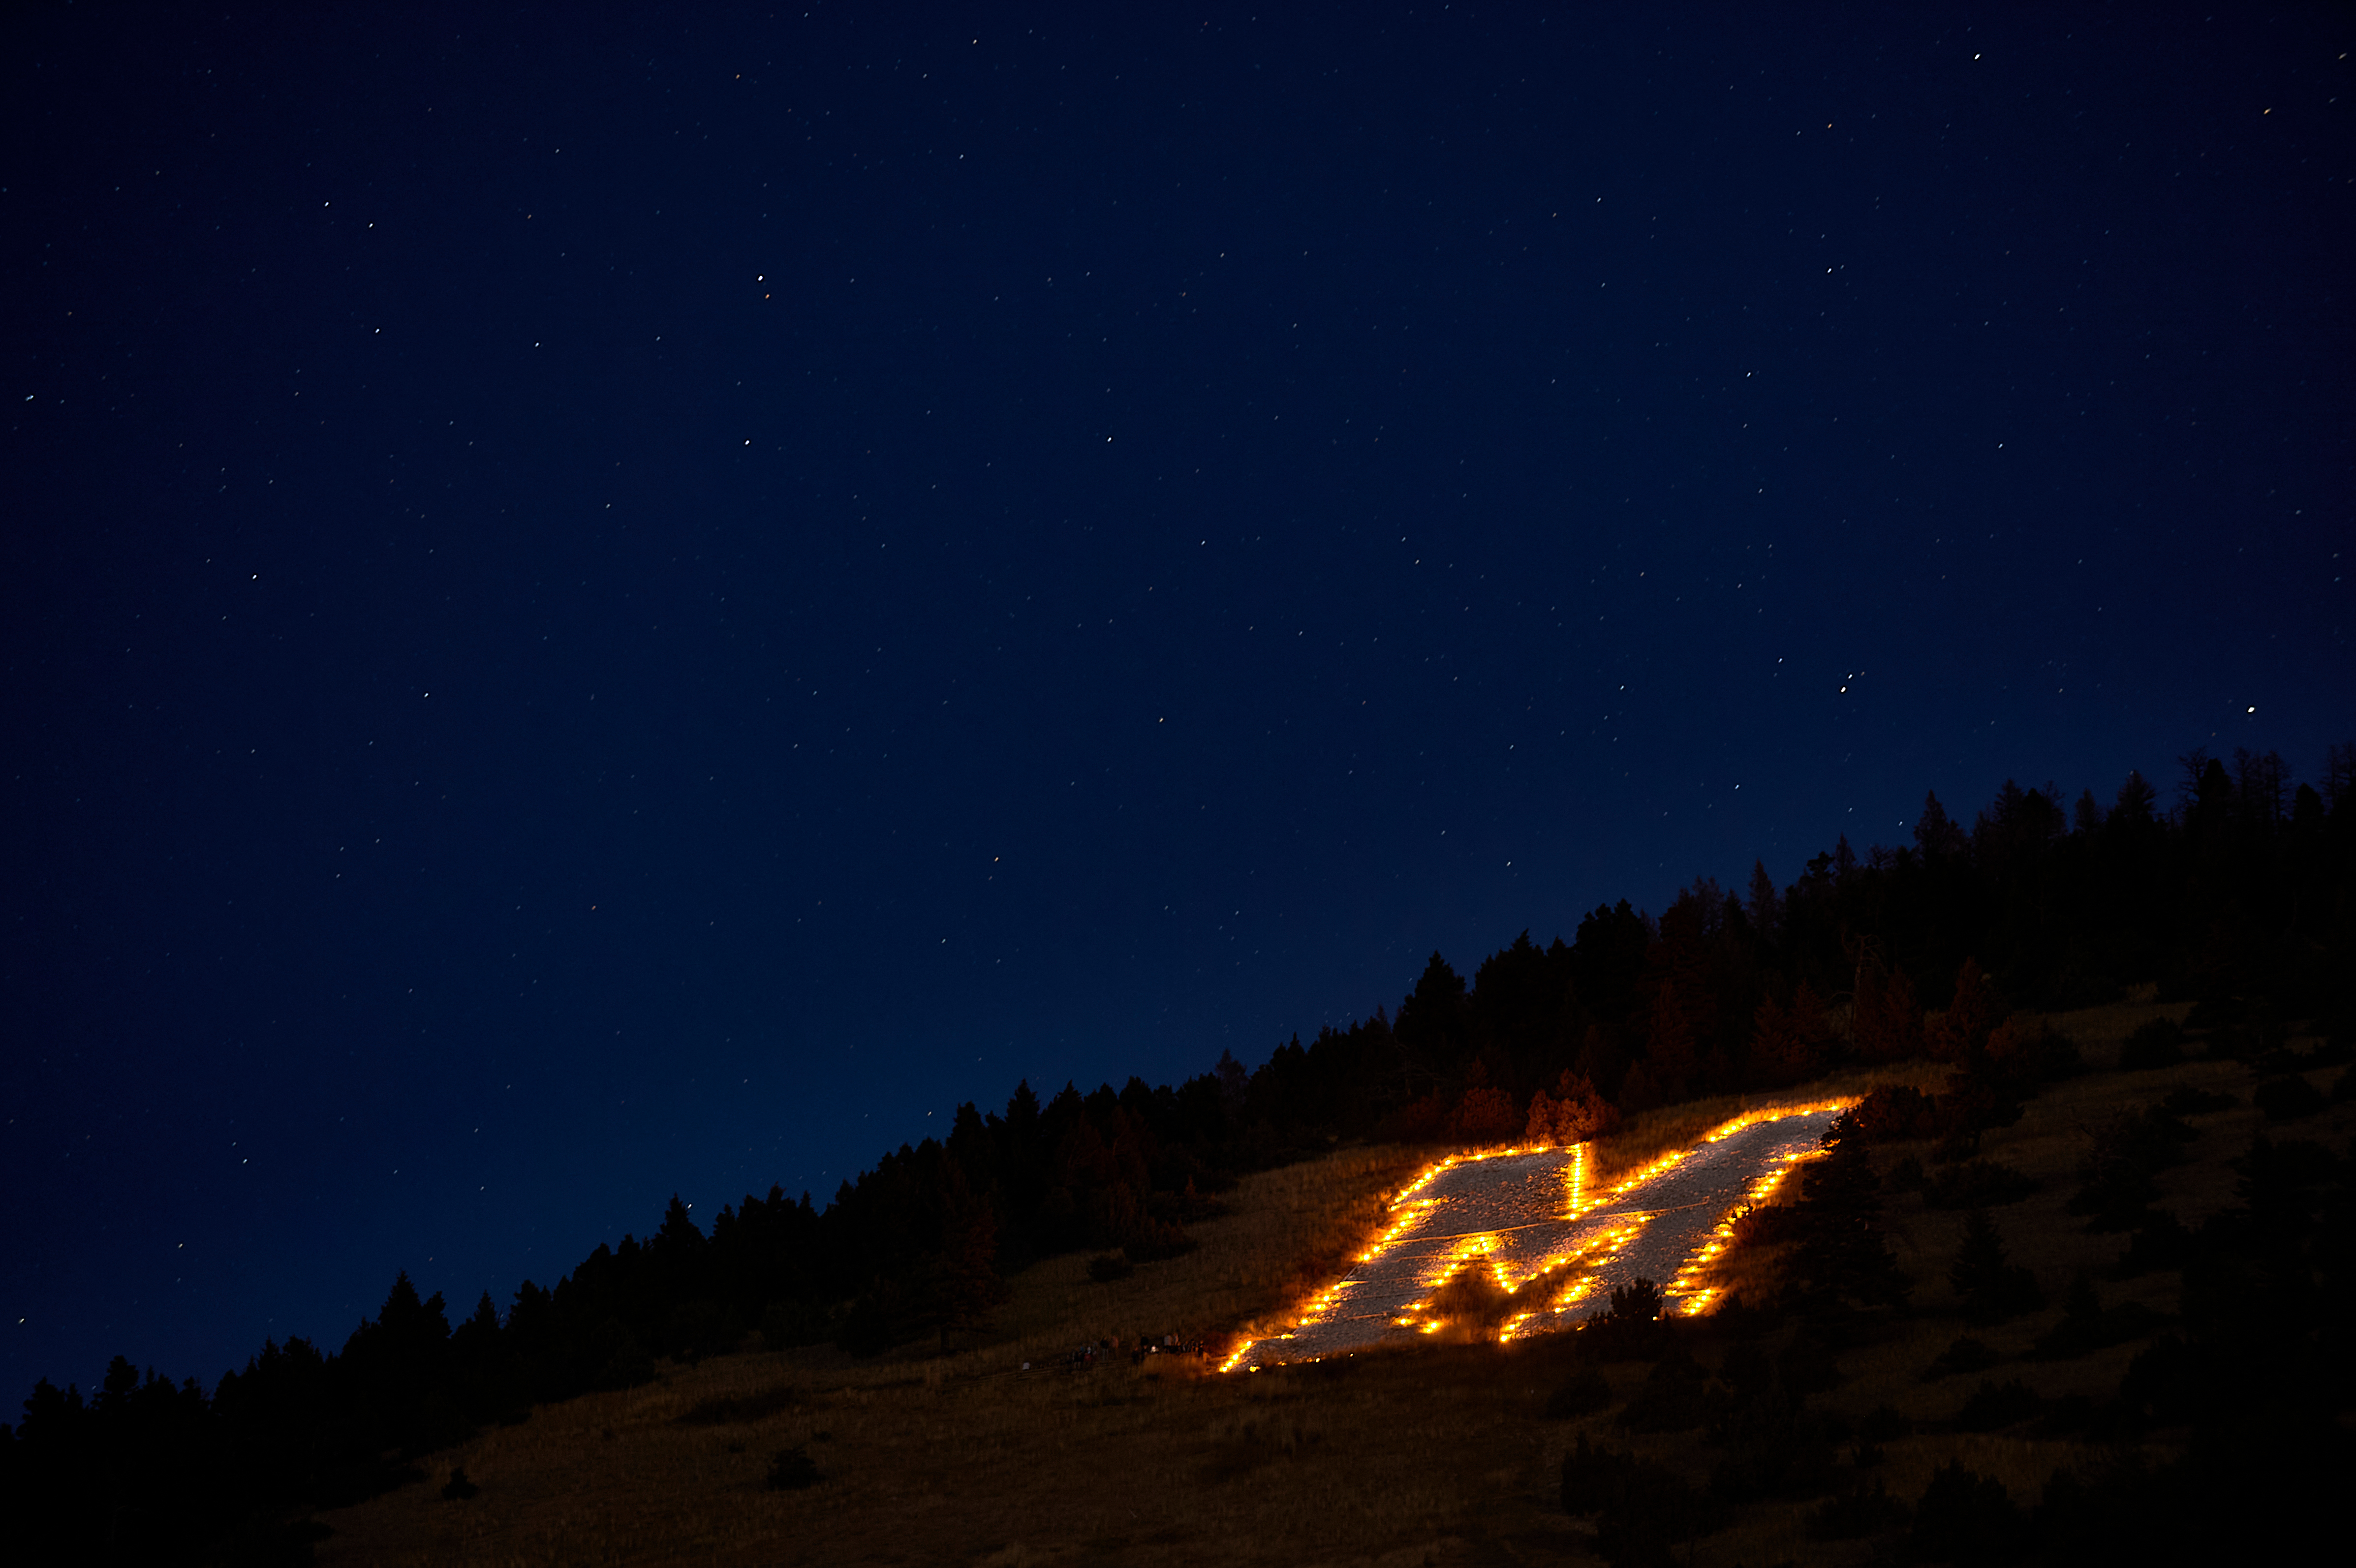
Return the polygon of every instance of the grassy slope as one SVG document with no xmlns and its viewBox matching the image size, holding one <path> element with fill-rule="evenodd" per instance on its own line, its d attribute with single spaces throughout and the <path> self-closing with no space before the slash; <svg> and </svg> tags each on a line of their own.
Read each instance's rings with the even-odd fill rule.
<svg viewBox="0 0 2356 1568">
<path fill-rule="evenodd" d="M 1269 1325 L 1369 1233 L 1385 1193 L 1420 1168 L 1419 1153 L 1357 1148 L 1247 1181 L 1234 1216 L 1197 1227 L 1199 1251 L 1108 1285 L 1089 1283 L 1082 1258 L 1054 1259 L 1019 1276 L 994 1337 L 944 1359 L 908 1354 L 858 1363 L 828 1350 L 740 1355 L 665 1371 L 657 1384 L 538 1410 L 527 1424 L 487 1433 L 435 1462 L 464 1465 L 481 1495 L 457 1504 L 420 1485 L 323 1518 L 337 1531 L 319 1551 L 323 1564 L 614 1563 L 1378 1563 L 1550 1561 L 1580 1548 L 1588 1527 L 1564 1515 L 1555 1495 L 1559 1457 L 1581 1426 L 1705 1479 L 1717 1456 L 1693 1433 L 1627 1439 L 1606 1413 L 1579 1424 L 1541 1420 L 1544 1399 L 1565 1377 L 1568 1344 L 1427 1346 L 1310 1367 L 1220 1378 L 1180 1358 L 1110 1359 L 1088 1371 L 1022 1371 L 1088 1339 L 1173 1332 L 1198 1335 Z M 2120 1039 L 2139 1021 L 2182 1009 L 2127 1004 L 2056 1018 L 2096 1070 L 2033 1101 L 2019 1125 L 1990 1135 L 1982 1152 L 2042 1179 L 2039 1194 L 1996 1212 L 2014 1260 L 2034 1269 L 2053 1306 L 1978 1336 L 2013 1358 L 2055 1321 L 2072 1273 L 2109 1264 L 2126 1238 L 2090 1235 L 2062 1208 L 2090 1127 L 2123 1105 L 2154 1103 L 2181 1082 L 2233 1094 L 2237 1108 L 2198 1117 L 2191 1162 L 2160 1176 L 2161 1202 L 2190 1223 L 2233 1202 L 2233 1158 L 2257 1125 L 2246 1068 L 2208 1061 L 2134 1075 L 2110 1070 Z M 1843 1382 L 1815 1404 L 1856 1417 L 1884 1403 L 1933 1430 L 1890 1442 L 1879 1474 L 1901 1499 L 1917 1497 L 1936 1464 L 1955 1456 L 2032 1501 L 2049 1473 L 2086 1455 L 2074 1441 L 1937 1432 L 1979 1382 L 1976 1376 L 1923 1383 L 1916 1374 L 1965 1328 L 1944 1278 L 1963 1221 L 1906 1194 L 1889 1206 L 1901 1264 L 1914 1282 L 1913 1312 L 1900 1337 L 1842 1358 Z M 1865 1561 L 1871 1545 L 1804 1541 L 1797 1504 L 1750 1508 L 1701 1550 L 1712 1561 Z M 2007 1361 L 1995 1371 L 2047 1395 L 2107 1396 L 2141 1340 L 2070 1361 Z M 1608 1163 L 1630 1166 L 1733 1113 L 1731 1102 L 1642 1117 L 1615 1139 Z M 773 1452 L 804 1445 L 827 1479 L 807 1491 L 763 1488 Z M 2101 1288 L 2106 1305 L 2132 1298 L 2172 1314 L 2179 1278 L 2169 1272 Z M 771 1413 L 712 1425 L 680 1422 L 691 1407 L 716 1397 L 759 1400 Z M 2343 1104 L 2283 1133 L 2340 1144 L 2356 1116 Z M 1727 1281 L 1765 1283 L 1774 1258 L 1734 1253 Z M 1644 1375 L 1633 1365 L 1607 1370 L 1623 1395 Z M 1916 1063 L 1876 1077 L 1934 1081 Z"/>
</svg>

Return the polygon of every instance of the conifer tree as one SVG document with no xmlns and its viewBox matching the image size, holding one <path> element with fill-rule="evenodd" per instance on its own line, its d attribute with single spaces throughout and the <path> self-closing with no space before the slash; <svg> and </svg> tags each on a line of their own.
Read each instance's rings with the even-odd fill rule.
<svg viewBox="0 0 2356 1568">
<path fill-rule="evenodd" d="M 1965 847 L 1965 839 L 1962 829 L 1952 821 L 1933 791 L 1926 794 L 1925 805 L 1913 830 L 1915 842 L 1925 859 L 1934 861 L 1952 858 L 1961 854 Z"/>
<path fill-rule="evenodd" d="M 1967 1215 L 1963 1241 L 1948 1281 L 1964 1301 L 1965 1314 L 1976 1323 L 1994 1323 L 2040 1307 L 2043 1297 L 2029 1272 L 2009 1263 L 1995 1223 L 1986 1210 L 1975 1208 Z"/>
<path fill-rule="evenodd" d="M 1692 1029 L 1681 1008 L 1673 982 L 1664 981 L 1656 995 L 1647 1042 L 1646 1059 L 1652 1082 L 1663 1099 L 1673 1102 L 1685 1096 L 1691 1080 L 1696 1061 Z"/>
</svg>

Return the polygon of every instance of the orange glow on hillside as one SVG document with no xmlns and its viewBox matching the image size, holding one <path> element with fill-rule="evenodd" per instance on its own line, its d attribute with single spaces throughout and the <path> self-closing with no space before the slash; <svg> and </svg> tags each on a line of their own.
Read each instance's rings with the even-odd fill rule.
<svg viewBox="0 0 2356 1568">
<path fill-rule="evenodd" d="M 1467 1268 L 1481 1264 L 1505 1295 L 1520 1296 L 1535 1283 L 1534 1304 L 1515 1311 L 1495 1332 L 1501 1344 L 1542 1330 L 1594 1296 L 1610 1264 L 1646 1231 L 1655 1216 L 1638 1211 L 1526 1269 L 1516 1271 L 1497 1232 L 1484 1231 L 1451 1238 L 1451 1244 L 1417 1281 L 1418 1296 L 1387 1320 L 1391 1328 L 1430 1335 L 1447 1326 L 1430 1312 L 1439 1291 Z M 1291 1317 L 1295 1329 L 1328 1323 L 1368 1265 L 1418 1232 L 1443 1200 L 1426 1191 L 1440 1177 L 1461 1167 L 1499 1157 L 1550 1152 L 1558 1146 L 1531 1143 L 1451 1154 L 1432 1161 L 1391 1198 L 1385 1227 L 1355 1258 L 1351 1276 L 1337 1280 L 1301 1304 Z M 1691 1147 L 1665 1153 L 1600 1191 L 1590 1191 L 1591 1144 L 1571 1145 L 1562 1176 L 1565 1200 L 1557 1219 L 1572 1221 L 1633 1195 L 1704 1148 L 1754 1125 L 1800 1115 L 1847 1109 L 1854 1096 L 1749 1110 L 1709 1129 Z M 1732 1245 L 1732 1221 L 1742 1208 L 1766 1202 L 1797 1165 L 1815 1151 L 1785 1152 L 1747 1186 L 1742 1200 L 1695 1246 L 1664 1288 L 1664 1313 L 1695 1316 L 1710 1307 L 1719 1293 L 1697 1283 L 1709 1265 Z M 1296 1337 L 1290 1331 L 1240 1340 L 1218 1368 L 1224 1373 L 1245 1364 L 1258 1346 Z"/>
</svg>

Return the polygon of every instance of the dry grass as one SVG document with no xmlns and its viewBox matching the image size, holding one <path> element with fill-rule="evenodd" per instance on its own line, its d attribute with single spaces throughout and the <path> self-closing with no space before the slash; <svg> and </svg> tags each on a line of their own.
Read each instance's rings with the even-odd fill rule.
<svg viewBox="0 0 2356 1568">
<path fill-rule="evenodd" d="M 1233 1216 L 1197 1227 L 1200 1250 L 1107 1285 L 1088 1282 L 1082 1258 L 1055 1259 L 1020 1275 L 994 1337 L 949 1355 L 855 1362 L 830 1350 L 740 1355 L 665 1371 L 655 1385 L 540 1409 L 525 1425 L 491 1431 L 433 1462 L 437 1474 L 458 1463 L 483 1489 L 472 1502 L 448 1503 L 422 1485 L 323 1517 L 337 1532 L 319 1549 L 327 1564 L 725 1563 L 1433 1563 L 1556 1561 L 1592 1538 L 1556 1500 L 1558 1461 L 1581 1424 L 1704 1479 L 1716 1457 L 1692 1433 L 1626 1440 L 1603 1415 L 1576 1424 L 1538 1419 L 1573 1347 L 1560 1338 L 1510 1346 L 1427 1346 L 1224 1378 L 1186 1359 L 1112 1360 L 1083 1372 L 1036 1368 L 1086 1339 L 1244 1329 L 1276 1320 L 1367 1232 L 1386 1194 L 1421 1168 L 1423 1151 L 1354 1149 L 1245 1182 Z M 2125 1239 L 2089 1235 L 2061 1210 L 2089 1128 L 2123 1104 L 2156 1102 L 2180 1082 L 2233 1093 L 2238 1107 L 2199 1117 L 2191 1163 L 2161 1176 L 2163 1200 L 2190 1220 L 2232 1201 L 2231 1159 L 2255 1126 L 2245 1069 L 2199 1061 L 2147 1074 L 2098 1072 L 2050 1091 L 1983 1151 L 2044 1181 L 2036 1196 L 1997 1212 L 2014 1257 L 2035 1270 L 2056 1306 L 1981 1336 L 2013 1355 L 2052 1324 L 2072 1271 L 2110 1263 Z M 1843 1357 L 1844 1381 L 1820 1403 L 1854 1417 L 1884 1402 L 1925 1423 L 1950 1419 L 1978 1379 L 1921 1382 L 1917 1373 L 1963 1328 L 1944 1280 L 1962 1221 L 1905 1196 L 1890 1206 L 1916 1311 L 1897 1337 Z M 2072 1441 L 1933 1433 L 1891 1441 L 1882 1475 L 1897 1497 L 1917 1497 L 1935 1465 L 1954 1456 L 2031 1500 L 2052 1470 L 2083 1456 Z M 1696 1560 L 1865 1563 L 1872 1544 L 1806 1541 L 1801 1504 L 1749 1509 Z M 2108 1393 L 2137 1344 L 2065 1362 L 2008 1362 L 1997 1371 L 2047 1395 Z M 1751 1106 L 1731 1101 L 1637 1118 L 1604 1157 L 1622 1168 Z M 2105 1064 L 2129 1028 L 2161 1010 L 2143 1002 L 2056 1019 Z M 806 1491 L 769 1491 L 762 1485 L 773 1454 L 804 1445 L 826 1479 Z M 2356 1119 L 2345 1104 L 2283 1133 L 2340 1143 Z M 2102 1289 L 2174 1311 L 2175 1275 Z M 1800 1095 L 1815 1101 L 1893 1077 L 1931 1086 L 1939 1072 L 1912 1065 Z M 1633 1366 L 1606 1369 L 1623 1395 L 1644 1374 Z"/>
</svg>

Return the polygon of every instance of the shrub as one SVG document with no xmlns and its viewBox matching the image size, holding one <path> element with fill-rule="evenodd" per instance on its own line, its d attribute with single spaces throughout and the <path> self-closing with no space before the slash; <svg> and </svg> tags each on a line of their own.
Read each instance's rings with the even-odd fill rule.
<svg viewBox="0 0 2356 1568">
<path fill-rule="evenodd" d="M 2240 1000 L 2228 997 L 2211 997 L 2198 1000 L 2184 1019 L 2186 1029 L 2211 1029 L 2234 1025 L 2242 1022 L 2247 1014 L 2247 1008 Z"/>
<path fill-rule="evenodd" d="M 2171 1211 L 2149 1212 L 2133 1233 L 2129 1248 L 2109 1273 L 2114 1281 L 2130 1279 L 2147 1273 L 2181 1269 L 2190 1254 L 2193 1235 Z"/>
<path fill-rule="evenodd" d="M 2043 1550 L 2053 1562 L 2147 1563 L 2172 1560 L 2185 1553 L 2179 1511 L 2181 1501 L 2165 1474 L 2149 1471 L 2140 1456 L 2128 1450 L 2089 1472 L 2063 1468 L 2050 1477 L 2036 1512 L 2037 1533 Z"/>
<path fill-rule="evenodd" d="M 1909 1522 L 1910 1511 L 1904 1504 L 1889 1496 L 1881 1480 L 1876 1479 L 1869 1488 L 1861 1485 L 1817 1506 L 1807 1514 L 1804 1526 L 1809 1538 L 1821 1541 L 1856 1540 L 1901 1528 Z"/>
<path fill-rule="evenodd" d="M 2253 1100 L 2270 1122 L 2297 1120 L 2318 1114 L 2327 1108 L 2329 1102 L 2326 1096 L 2303 1076 L 2294 1074 L 2263 1083 L 2254 1092 Z"/>
<path fill-rule="evenodd" d="M 2017 1556 L 2025 1543 L 2024 1518 L 2000 1482 L 1976 1474 L 1952 1461 L 1938 1469 L 1916 1509 L 1909 1543 L 1911 1554 L 1918 1558 L 1969 1564 L 2001 1563 Z"/>
<path fill-rule="evenodd" d="M 2158 1327 L 2158 1316 L 2139 1303 L 2128 1303 L 2108 1309 L 2103 1307 L 2089 1278 L 2082 1273 L 2075 1279 L 2066 1301 L 2063 1320 L 2040 1339 L 2031 1354 L 2040 1359 L 2069 1359 L 2147 1335 Z"/>
<path fill-rule="evenodd" d="M 1996 1364 L 2001 1359 L 1992 1347 L 1975 1338 L 1959 1336 L 1920 1374 L 1922 1381 L 1933 1381 L 1951 1375 L 1965 1375 L 1985 1371 Z"/>
<path fill-rule="evenodd" d="M 1805 1232 L 1805 1220 L 1799 1211 L 1788 1204 L 1771 1207 L 1744 1207 L 1733 1216 L 1730 1226 L 1732 1240 L 1739 1245 L 1769 1245 L 1799 1239 Z"/>
<path fill-rule="evenodd" d="M 2016 1093 L 2033 1093 L 2036 1084 L 2058 1081 L 2083 1072 L 2083 1057 L 2073 1039 L 2046 1025 L 2032 1036 L 2015 1020 L 2008 1020 L 1991 1032 L 1987 1050 L 1988 1070 L 2009 1083 Z"/>
<path fill-rule="evenodd" d="M 2188 1084 L 2180 1084 L 2161 1102 L 2161 1109 L 2171 1116 L 2179 1117 L 2233 1108 L 2238 1102 L 2230 1094 L 2201 1090 Z"/>
<path fill-rule="evenodd" d="M 2091 1216 L 2087 1229 L 2098 1232 L 2133 1230 L 2147 1221 L 2150 1204 L 2158 1195 L 2150 1172 L 2139 1166 L 2123 1161 L 2099 1167 L 2090 1173 L 2064 1207 L 2071 1213 Z"/>
<path fill-rule="evenodd" d="M 1913 1424 L 1888 1403 L 1875 1406 L 1858 1424 L 1858 1435 L 1862 1440 L 1878 1444 L 1911 1435 Z"/>
<path fill-rule="evenodd" d="M 1670 1341 L 1673 1325 L 1661 1319 L 1663 1298 L 1656 1284 L 1641 1276 L 1612 1291 L 1610 1309 L 1588 1326 L 1584 1349 L 1598 1358 L 1650 1359 L 1660 1354 Z"/>
<path fill-rule="evenodd" d="M 1657 1284 L 1640 1275 L 1624 1287 L 1615 1287 L 1612 1293 L 1609 1317 L 1614 1321 L 1648 1323 L 1660 1318 L 1664 1298 Z"/>
<path fill-rule="evenodd" d="M 2096 1232 L 2131 1230 L 2142 1222 L 2147 1208 L 2158 1194 L 2151 1175 L 2183 1159 L 2183 1147 L 2199 1136 L 2194 1129 L 2168 1109 L 2157 1108 L 2119 1113 L 2097 1131 L 2086 1164 L 2082 1168 L 2083 1184 L 2067 1204 L 2068 1211 L 2094 1217 L 2089 1228 Z"/>
<path fill-rule="evenodd" d="M 1621 1415 L 1622 1424 L 1635 1433 L 1657 1433 L 1687 1430 L 1702 1424 L 1706 1417 L 1706 1376 L 1688 1352 L 1679 1350 L 1663 1358 L 1653 1369 L 1646 1381 Z"/>
<path fill-rule="evenodd" d="M 1617 1493 L 1625 1477 L 1638 1463 L 1631 1454 L 1591 1444 L 1587 1433 L 1580 1433 L 1575 1448 L 1565 1456 L 1561 1468 L 1561 1499 L 1566 1511 L 1575 1515 L 1591 1515 L 1603 1509 Z"/>
<path fill-rule="evenodd" d="M 2133 1071 L 2150 1070 L 2177 1064 L 2183 1060 L 2184 1033 L 2180 1027 L 2169 1019 L 2157 1019 L 2141 1025 L 2127 1037 L 2122 1047 L 2120 1063 L 2121 1070 Z"/>
<path fill-rule="evenodd" d="M 1967 1432 L 1992 1432 L 2027 1420 L 2041 1412 L 2044 1401 L 2016 1378 L 2000 1385 L 1985 1379 L 1955 1416 L 1957 1429 Z"/>
<path fill-rule="evenodd" d="M 1108 1283 L 1128 1277 L 1134 1273 L 1134 1266 L 1124 1251 L 1116 1251 L 1091 1258 L 1087 1265 L 1087 1273 L 1090 1279 L 1098 1284 Z"/>
<path fill-rule="evenodd" d="M 1839 1382 L 1839 1372 L 1834 1350 L 1822 1338 L 1804 1332 L 1794 1339 L 1776 1360 L 1777 1378 L 1785 1392 L 1795 1399 L 1833 1388 Z"/>
<path fill-rule="evenodd" d="M 1591 1413 L 1605 1408 L 1612 1403 L 1613 1395 L 1610 1384 L 1599 1371 L 1590 1368 L 1583 1371 L 1558 1388 L 1549 1397 L 1544 1408 L 1544 1415 L 1549 1419 L 1568 1419 Z"/>
<path fill-rule="evenodd" d="M 1999 1234 L 1984 1210 L 1974 1209 L 1967 1218 L 1963 1242 L 1948 1279 L 1963 1300 L 1965 1312 L 1973 1322 L 1983 1324 L 1996 1323 L 2041 1307 L 2044 1299 L 2030 1272 L 2008 1263 Z"/>
<path fill-rule="evenodd" d="M 1830 1488 L 1834 1451 L 1820 1419 L 1784 1393 L 1756 1400 L 1711 1429 L 1708 1441 L 1730 1451 L 1713 1471 L 1710 1496 L 1721 1504 L 1734 1504 L 1773 1496 L 1798 1498 L 1820 1495 Z"/>
<path fill-rule="evenodd" d="M 774 1456 L 765 1484 L 771 1490 L 792 1490 L 804 1489 L 819 1484 L 824 1478 L 804 1448 L 798 1446 L 777 1451 Z"/>
<path fill-rule="evenodd" d="M 2049 1402 L 2030 1432 L 2036 1437 L 2057 1437 L 2085 1431 L 2095 1421 L 2096 1412 L 2092 1398 L 2083 1394 L 2070 1394 Z"/>
<path fill-rule="evenodd" d="M 1847 1113 L 1857 1136 L 1869 1144 L 1910 1140 L 1934 1136 L 1937 1130 L 1936 1107 L 1931 1097 L 1910 1086 L 1883 1084 L 1875 1087 Z"/>
<path fill-rule="evenodd" d="M 450 1472 L 448 1481 L 439 1491 L 444 1500 L 461 1501 L 470 1499 L 477 1495 L 480 1488 L 467 1477 L 463 1467 L 454 1467 Z"/>
<path fill-rule="evenodd" d="M 1620 1474 L 1613 1493 L 1601 1511 L 1597 1541 L 1599 1552 L 1613 1568 L 1665 1568 L 1675 1562 L 1670 1546 L 1710 1533 L 1722 1523 L 1722 1510 L 1665 1466 L 1637 1461 Z"/>
</svg>

